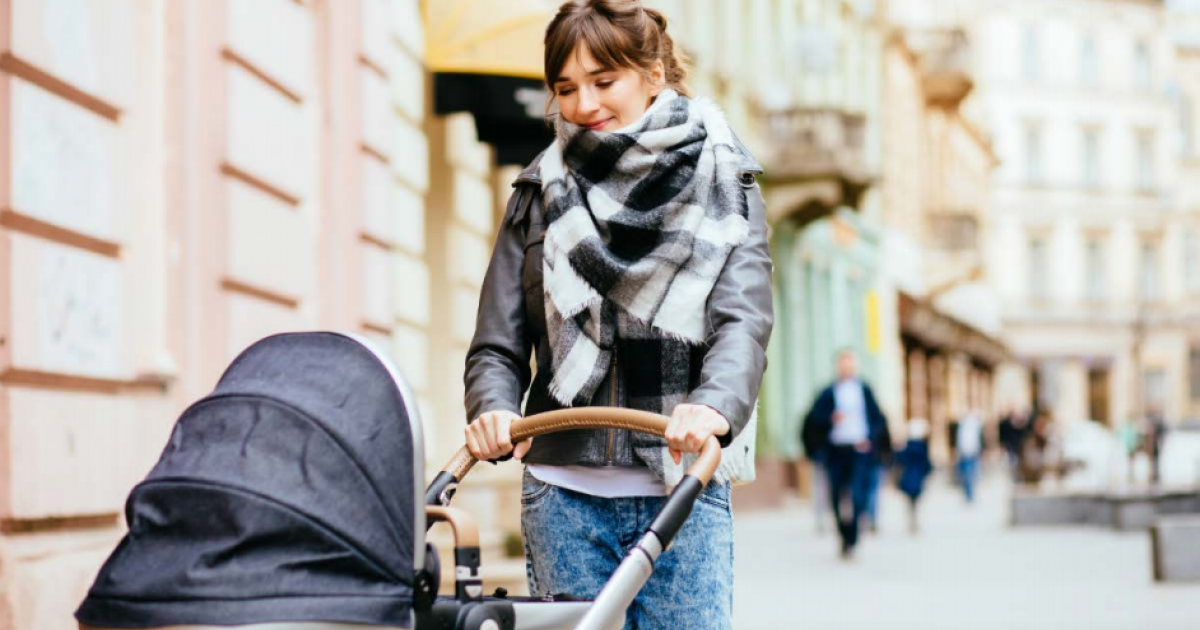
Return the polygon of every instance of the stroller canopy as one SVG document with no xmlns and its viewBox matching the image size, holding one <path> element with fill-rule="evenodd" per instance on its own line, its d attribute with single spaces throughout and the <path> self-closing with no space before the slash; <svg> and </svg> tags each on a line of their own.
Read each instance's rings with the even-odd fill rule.
<svg viewBox="0 0 1200 630">
<path fill-rule="evenodd" d="M 182 413 L 156 467 L 130 494 L 125 508 L 129 531 L 102 568 L 76 617 L 86 624 L 104 627 L 149 627 L 188 624 L 232 625 L 279 621 L 325 621 L 396 626 L 411 625 L 414 572 L 423 565 L 424 512 L 420 501 L 423 467 L 420 425 L 409 393 L 389 363 L 356 337 L 330 333 L 295 333 L 269 337 L 248 348 L 230 365 L 213 392 Z"/>
</svg>

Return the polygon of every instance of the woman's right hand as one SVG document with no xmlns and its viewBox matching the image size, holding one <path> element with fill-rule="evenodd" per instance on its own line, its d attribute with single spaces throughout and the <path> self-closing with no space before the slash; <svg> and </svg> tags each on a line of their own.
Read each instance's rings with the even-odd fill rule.
<svg viewBox="0 0 1200 630">
<path fill-rule="evenodd" d="M 493 411 L 483 413 L 468 425 L 465 430 L 466 443 L 470 452 L 477 460 L 484 461 L 499 458 L 511 452 L 518 461 L 524 458 L 531 445 L 531 439 L 526 439 L 514 446 L 511 441 L 510 425 L 521 417 L 511 411 Z"/>
</svg>

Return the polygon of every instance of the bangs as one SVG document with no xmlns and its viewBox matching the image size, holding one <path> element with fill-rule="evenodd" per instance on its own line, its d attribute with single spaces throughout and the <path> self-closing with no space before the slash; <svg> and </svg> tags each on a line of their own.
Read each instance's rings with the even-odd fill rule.
<svg viewBox="0 0 1200 630">
<path fill-rule="evenodd" d="M 603 17 L 594 13 L 588 13 L 572 17 L 553 33 L 547 33 L 546 46 L 546 61 L 545 72 L 547 85 L 553 90 L 570 55 L 577 54 L 580 44 L 584 45 L 602 69 L 608 71 L 624 68 L 639 70 L 636 64 L 626 53 L 632 46 L 629 36 Z"/>
</svg>

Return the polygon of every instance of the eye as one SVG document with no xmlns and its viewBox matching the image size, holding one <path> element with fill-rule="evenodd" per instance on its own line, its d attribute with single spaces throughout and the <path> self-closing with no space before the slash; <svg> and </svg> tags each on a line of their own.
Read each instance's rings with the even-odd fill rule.
<svg viewBox="0 0 1200 630">
<path fill-rule="evenodd" d="M 563 87 L 559 89 L 557 93 L 560 97 L 568 95 L 574 92 L 574 88 Z"/>
<path fill-rule="evenodd" d="M 606 89 L 613 85 L 614 81 L 610 80 L 605 80 L 597 82 L 596 86 L 602 89 Z"/>
</svg>

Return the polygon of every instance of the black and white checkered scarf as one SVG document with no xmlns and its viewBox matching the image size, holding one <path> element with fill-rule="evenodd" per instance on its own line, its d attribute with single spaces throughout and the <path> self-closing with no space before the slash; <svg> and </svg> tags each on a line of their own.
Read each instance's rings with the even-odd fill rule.
<svg viewBox="0 0 1200 630">
<path fill-rule="evenodd" d="M 611 365 L 615 338 L 636 351 L 637 360 L 658 364 L 641 366 L 655 383 L 646 388 L 645 379 L 632 379 L 624 400 L 630 407 L 668 415 L 688 394 L 692 353 L 703 347 L 707 333 L 706 303 L 731 250 L 746 239 L 749 231 L 746 195 L 738 179 L 742 159 L 722 112 L 709 100 L 684 98 L 670 89 L 664 90 L 638 122 L 615 132 L 591 131 L 560 119 L 556 139 L 540 161 L 546 224 L 543 262 L 547 329 L 555 368 L 549 391 L 562 405 L 587 405 Z"/>
</svg>

